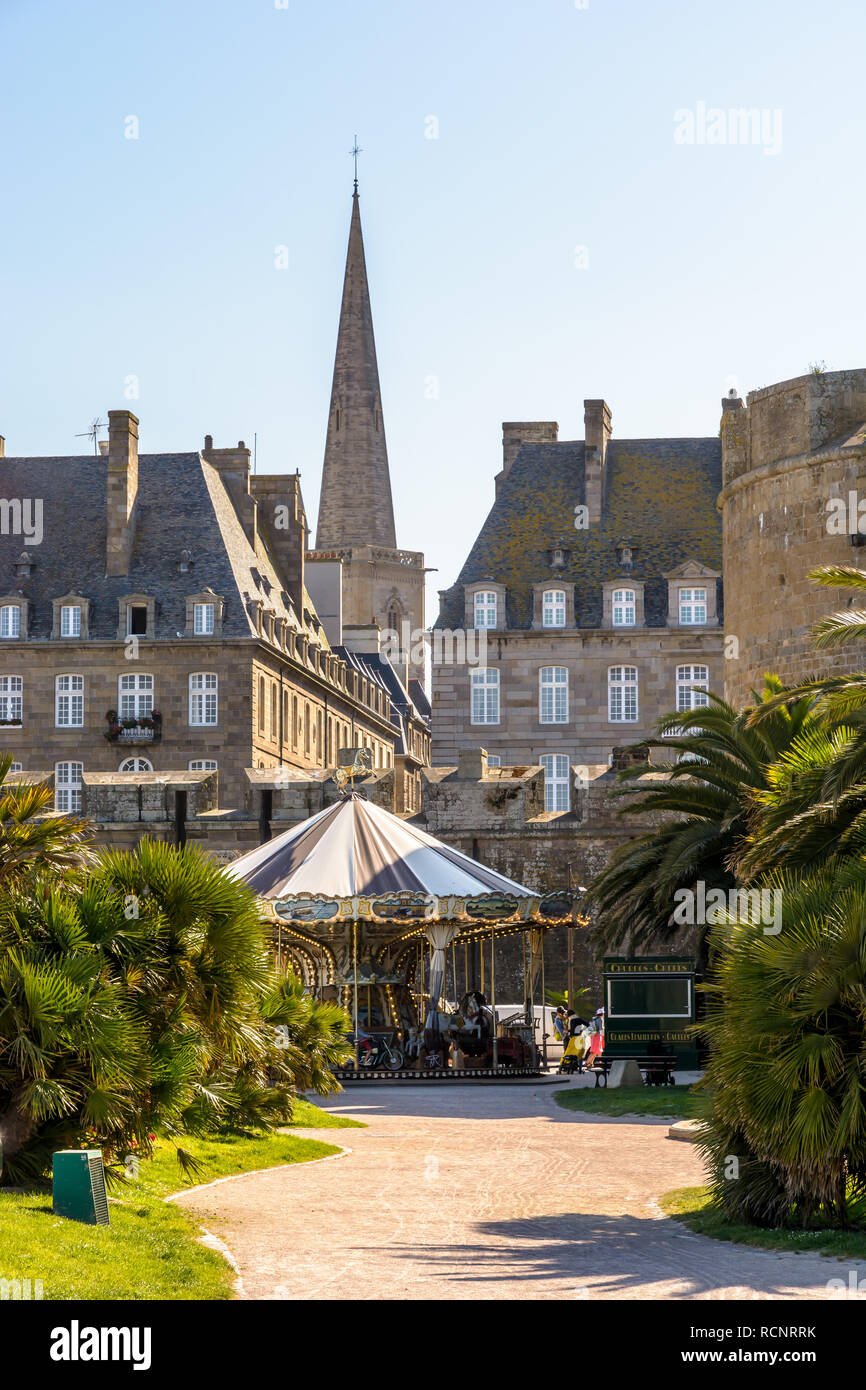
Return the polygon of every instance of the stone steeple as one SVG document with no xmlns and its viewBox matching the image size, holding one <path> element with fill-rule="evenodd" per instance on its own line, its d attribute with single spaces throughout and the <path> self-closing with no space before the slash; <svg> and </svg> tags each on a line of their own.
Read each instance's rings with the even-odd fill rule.
<svg viewBox="0 0 866 1390">
<path fill-rule="evenodd" d="M 329 417 L 316 540 L 317 551 L 353 546 L 397 547 L 387 451 L 371 307 L 356 182 L 354 195 Z"/>
</svg>

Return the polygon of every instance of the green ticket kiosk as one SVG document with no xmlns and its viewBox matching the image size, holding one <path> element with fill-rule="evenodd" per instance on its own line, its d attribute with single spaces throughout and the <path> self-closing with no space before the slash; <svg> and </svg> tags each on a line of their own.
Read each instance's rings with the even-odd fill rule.
<svg viewBox="0 0 866 1390">
<path fill-rule="evenodd" d="M 685 957 L 605 958 L 603 965 L 605 1019 L 605 1057 L 610 1059 L 644 1057 L 660 1051 L 674 1051 L 679 1069 L 697 1069 L 698 1061 L 695 1038 L 689 1030 L 695 1019 L 695 960 Z"/>
</svg>

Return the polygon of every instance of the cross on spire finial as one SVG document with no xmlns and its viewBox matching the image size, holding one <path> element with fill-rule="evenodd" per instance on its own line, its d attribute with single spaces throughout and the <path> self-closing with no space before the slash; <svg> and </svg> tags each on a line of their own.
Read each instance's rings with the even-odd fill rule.
<svg viewBox="0 0 866 1390">
<path fill-rule="evenodd" d="M 358 157 L 363 151 L 358 144 L 358 138 L 355 134 L 353 150 L 349 152 L 354 159 L 354 190 L 356 196 L 358 193 Z"/>
</svg>

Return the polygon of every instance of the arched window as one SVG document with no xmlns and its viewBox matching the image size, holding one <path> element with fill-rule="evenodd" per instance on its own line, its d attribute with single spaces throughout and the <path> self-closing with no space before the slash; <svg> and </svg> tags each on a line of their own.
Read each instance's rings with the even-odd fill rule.
<svg viewBox="0 0 866 1390">
<path fill-rule="evenodd" d="M 278 689 L 277 684 L 274 682 L 271 687 L 271 710 L 270 729 L 272 742 L 277 739 L 278 729 L 279 704 Z"/>
<path fill-rule="evenodd" d="M 559 754 L 541 755 L 540 762 L 545 774 L 545 810 L 552 812 L 565 812 L 570 810 L 570 769 L 568 756 Z"/>
<path fill-rule="evenodd" d="M 75 761 L 66 761 L 55 764 L 55 810 L 61 814 L 69 814 L 80 812 L 82 808 L 82 789 L 83 763 Z"/>
<path fill-rule="evenodd" d="M 299 704 L 298 697 L 293 695 L 292 702 L 292 728 L 291 741 L 294 748 L 298 747 L 300 736 L 300 727 Z"/>
<path fill-rule="evenodd" d="M 544 590 L 543 599 L 543 627 L 548 628 L 561 628 L 566 626 L 566 596 L 565 591 L 558 589 Z"/>
<path fill-rule="evenodd" d="M 146 758 L 132 757 L 123 760 L 119 767 L 119 772 L 123 773 L 146 772 L 153 772 L 153 765 Z"/>
<path fill-rule="evenodd" d="M 631 589 L 618 589 L 613 592 L 612 601 L 612 620 L 615 627 L 635 625 L 636 615 L 635 591 Z"/>
<path fill-rule="evenodd" d="M 152 713 L 154 701 L 154 676 L 147 674 L 124 675 L 119 678 L 119 703 L 118 712 L 120 719 L 140 719 L 148 716 Z"/>
<path fill-rule="evenodd" d="M 304 751 L 306 756 L 311 756 L 311 713 L 309 703 L 305 702 L 304 709 Z"/>
<path fill-rule="evenodd" d="M 676 704 L 677 712 L 685 712 L 700 708 L 706 708 L 709 704 L 708 690 L 709 674 L 708 667 L 701 665 L 677 666 L 676 675 Z"/>
<path fill-rule="evenodd" d="M 323 715 L 320 709 L 316 712 L 316 754 L 319 759 L 324 758 L 323 741 Z"/>
<path fill-rule="evenodd" d="M 189 725 L 194 726 L 215 726 L 218 722 L 218 676 L 213 673 L 192 673 L 189 678 Z"/>
<path fill-rule="evenodd" d="M 214 771 L 218 769 L 218 764 L 216 760 L 204 759 L 197 759 L 189 762 L 188 767 L 190 771 Z"/>
<path fill-rule="evenodd" d="M 638 675 L 637 668 L 631 666 L 611 667 L 608 673 L 609 703 L 609 722 L 636 722 L 638 718 Z"/>
<path fill-rule="evenodd" d="M 264 676 L 260 676 L 258 686 L 258 726 L 260 734 L 264 734 L 266 726 L 266 684 Z"/>
<path fill-rule="evenodd" d="M 283 720 L 282 739 L 283 743 L 289 742 L 291 738 L 290 699 L 288 690 L 284 690 L 282 702 L 283 712 Z"/>
<path fill-rule="evenodd" d="M 63 674 L 55 678 L 55 723 L 57 728 L 82 728 L 84 723 L 84 676 Z"/>
<path fill-rule="evenodd" d="M 474 625 L 476 629 L 497 628 L 497 596 L 495 592 L 480 591 L 474 595 Z"/>
<path fill-rule="evenodd" d="M 539 721 L 544 724 L 563 724 L 568 722 L 568 670 L 563 667 L 546 667 L 540 669 L 539 680 Z"/>
<path fill-rule="evenodd" d="M 473 670 L 471 676 L 471 723 L 476 725 L 485 724 L 498 724 L 500 720 L 500 673 L 497 669 L 480 667 Z"/>
</svg>

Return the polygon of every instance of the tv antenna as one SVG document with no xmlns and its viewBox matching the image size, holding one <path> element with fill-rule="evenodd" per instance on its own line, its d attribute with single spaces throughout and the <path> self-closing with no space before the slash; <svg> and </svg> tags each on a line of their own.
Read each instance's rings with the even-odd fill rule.
<svg viewBox="0 0 866 1390">
<path fill-rule="evenodd" d="M 74 437 L 87 437 L 93 440 L 94 448 L 94 452 L 97 456 L 99 452 L 98 443 L 98 434 L 101 429 L 107 428 L 107 422 L 103 422 L 97 418 L 92 421 L 89 429 L 84 432 L 77 433 Z"/>
</svg>

